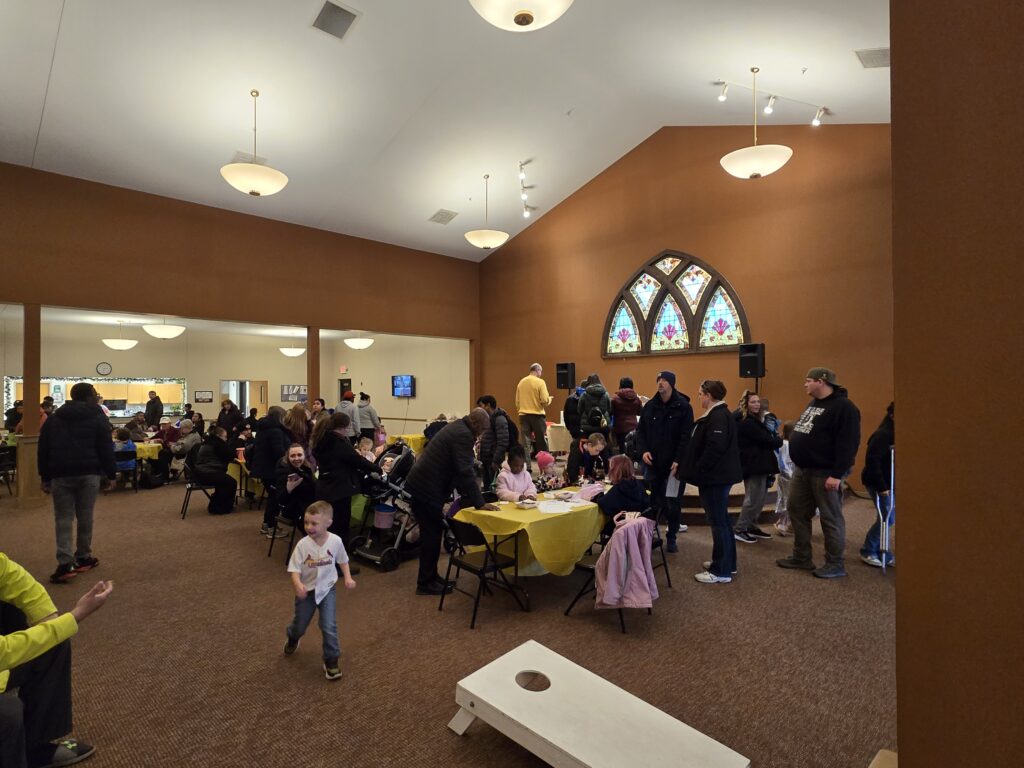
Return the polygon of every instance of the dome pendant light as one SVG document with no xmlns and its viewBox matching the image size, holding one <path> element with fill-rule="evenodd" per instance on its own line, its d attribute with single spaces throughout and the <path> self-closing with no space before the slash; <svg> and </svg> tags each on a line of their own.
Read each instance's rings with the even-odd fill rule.
<svg viewBox="0 0 1024 768">
<path fill-rule="evenodd" d="M 373 338 L 365 336 L 358 336 L 354 337 L 346 338 L 344 340 L 345 345 L 354 350 L 363 350 L 369 348 L 374 342 Z"/>
<path fill-rule="evenodd" d="M 465 237 L 469 243 L 479 248 L 486 250 L 498 247 L 507 241 L 509 237 L 508 233 L 499 230 L 483 229 L 470 231 L 465 233 Z M 488 190 L 488 185 L 489 175 L 485 173 L 484 178 L 485 184 L 485 226 L 488 222 L 489 211 Z"/>
<path fill-rule="evenodd" d="M 493 25 L 503 30 L 514 32 L 528 32 L 547 26 L 560 18 L 572 5 L 573 0 L 469 0 L 470 4 L 480 16 Z"/>
<path fill-rule="evenodd" d="M 147 324 L 142 326 L 144 331 L 151 336 L 156 338 L 165 340 L 175 338 L 179 336 L 186 330 L 185 326 L 169 324 L 165 320 L 160 324 Z"/>
<path fill-rule="evenodd" d="M 291 358 L 298 357 L 304 354 L 306 350 L 305 347 L 298 347 L 291 346 L 287 347 L 279 347 L 279 351 L 284 355 Z"/>
<path fill-rule="evenodd" d="M 233 187 L 239 191 L 256 197 L 272 195 L 282 190 L 288 182 L 288 177 L 283 173 L 269 166 L 257 164 L 256 143 L 256 100 L 259 95 L 259 91 L 254 89 L 250 93 L 253 99 L 254 124 L 253 131 L 253 149 L 251 162 L 237 162 L 225 165 L 220 170 L 222 177 Z"/>
<path fill-rule="evenodd" d="M 105 338 L 101 340 L 104 345 L 113 350 L 124 351 L 134 348 L 139 342 L 134 339 L 126 339 L 122 338 L 123 321 L 118 321 L 118 338 Z"/>
<path fill-rule="evenodd" d="M 793 150 L 787 146 L 774 144 L 766 145 L 757 145 L 757 99 L 756 78 L 759 68 L 752 66 L 754 115 L 753 122 L 754 142 L 751 146 L 728 153 L 720 159 L 720 163 L 725 171 L 735 177 L 743 179 L 754 179 L 769 175 L 782 168 L 793 155 Z"/>
</svg>

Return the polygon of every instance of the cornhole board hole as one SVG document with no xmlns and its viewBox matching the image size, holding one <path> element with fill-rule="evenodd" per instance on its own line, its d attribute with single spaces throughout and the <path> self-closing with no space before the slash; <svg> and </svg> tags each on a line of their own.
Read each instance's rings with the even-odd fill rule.
<svg viewBox="0 0 1024 768">
<path fill-rule="evenodd" d="M 458 682 L 455 699 L 460 708 L 448 726 L 461 736 L 478 717 L 555 768 L 642 768 L 749 768 L 750 760 L 531 639 Z"/>
</svg>

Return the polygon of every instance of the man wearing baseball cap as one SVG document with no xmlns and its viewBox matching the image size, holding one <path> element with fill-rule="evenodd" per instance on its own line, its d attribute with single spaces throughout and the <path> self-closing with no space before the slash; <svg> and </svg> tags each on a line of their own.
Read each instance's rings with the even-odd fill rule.
<svg viewBox="0 0 1024 768">
<path fill-rule="evenodd" d="M 833 578 L 846 576 L 844 565 L 845 525 L 842 509 L 841 480 L 850 473 L 860 443 L 860 412 L 848 398 L 846 389 L 839 385 L 834 371 L 821 366 L 808 370 L 804 386 L 806 392 L 813 398 L 796 423 L 789 444 L 791 458 L 796 467 L 790 482 L 789 509 L 794 535 L 794 547 L 792 556 L 777 560 L 777 565 L 784 568 L 810 570 L 818 578 Z M 821 525 L 825 540 L 826 560 L 822 567 L 816 569 L 812 559 L 811 531 L 816 507 L 820 512 Z"/>
</svg>

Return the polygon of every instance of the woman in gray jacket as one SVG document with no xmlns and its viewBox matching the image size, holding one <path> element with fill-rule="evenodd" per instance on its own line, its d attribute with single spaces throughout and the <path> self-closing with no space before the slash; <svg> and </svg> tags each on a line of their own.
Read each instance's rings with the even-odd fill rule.
<svg viewBox="0 0 1024 768">
<path fill-rule="evenodd" d="M 381 424 L 379 417 L 375 409 L 370 402 L 370 395 L 364 392 L 360 392 L 360 401 L 358 405 L 359 425 L 360 436 L 367 437 L 375 442 L 375 435 Z"/>
</svg>

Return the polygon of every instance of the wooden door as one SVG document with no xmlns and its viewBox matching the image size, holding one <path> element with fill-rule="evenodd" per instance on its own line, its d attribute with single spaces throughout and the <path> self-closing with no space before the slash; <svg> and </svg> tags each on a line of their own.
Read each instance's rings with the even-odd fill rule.
<svg viewBox="0 0 1024 768">
<path fill-rule="evenodd" d="M 257 408 L 259 417 L 266 415 L 269 405 L 269 391 L 268 380 L 256 381 L 250 380 L 248 383 L 248 408 Z"/>
</svg>

